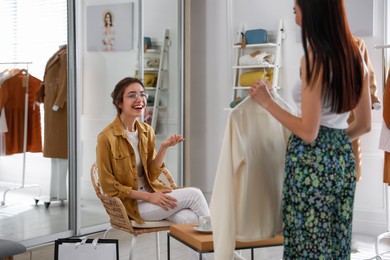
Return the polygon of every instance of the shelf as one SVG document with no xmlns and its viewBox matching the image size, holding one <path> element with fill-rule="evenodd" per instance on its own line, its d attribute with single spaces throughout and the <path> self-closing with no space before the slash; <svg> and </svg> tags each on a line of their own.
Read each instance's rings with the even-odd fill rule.
<svg viewBox="0 0 390 260">
<path fill-rule="evenodd" d="M 145 66 L 143 70 L 144 78 L 147 73 L 149 77 L 145 86 L 145 90 L 152 94 L 153 98 L 149 100 L 149 104 L 146 110 L 148 114 L 145 114 L 144 117 L 147 118 L 146 122 L 150 124 L 157 134 L 160 130 L 157 130 L 157 119 L 160 115 L 159 110 L 167 110 L 167 105 L 162 106 L 159 104 L 168 102 L 161 102 L 161 91 L 164 91 L 168 89 L 167 83 L 168 81 L 168 63 L 169 39 L 169 29 L 165 29 L 165 33 L 162 42 L 161 40 L 161 45 L 157 45 L 155 48 L 147 49 L 144 55 L 144 62 Z M 167 95 L 162 95 L 163 99 L 167 100 Z"/>
<path fill-rule="evenodd" d="M 271 64 L 260 64 L 258 65 L 242 65 L 232 66 L 233 69 L 246 69 L 263 68 L 274 68 L 275 66 Z"/>
<path fill-rule="evenodd" d="M 154 73 L 159 73 L 159 68 L 155 68 L 145 67 L 144 70 L 144 74 L 145 72 Z M 161 71 L 161 73 L 165 73 L 168 71 L 165 69 L 161 69 L 160 73 Z M 135 70 L 138 71 L 138 70 L 139 69 Z"/>
<path fill-rule="evenodd" d="M 243 48 L 241 49 L 250 48 L 273 48 L 277 46 L 276 43 L 263 43 L 261 44 L 247 44 L 245 48 Z M 241 48 L 241 46 L 242 45 L 233 45 L 233 48 Z"/>
<path fill-rule="evenodd" d="M 157 87 L 155 87 L 145 86 L 145 90 L 150 91 L 156 91 Z M 159 89 L 161 90 L 164 91 L 162 90 L 166 90 L 169 88 L 165 87 L 163 87 Z"/>
<path fill-rule="evenodd" d="M 159 49 L 148 49 L 147 48 L 146 53 L 159 53 L 162 51 Z"/>
<path fill-rule="evenodd" d="M 156 108 L 161 109 L 165 109 L 169 108 L 165 105 L 155 105 L 157 106 L 151 105 L 147 105 L 146 108 L 147 111 L 152 111 L 154 112 Z"/>
<path fill-rule="evenodd" d="M 276 42 L 272 42 L 256 44 L 247 44 L 243 49 L 240 44 L 234 44 L 232 49 L 235 54 L 234 64 L 231 67 L 233 71 L 232 98 L 231 100 L 236 100 L 237 97 L 242 95 L 246 96 L 248 95 L 247 91 L 252 87 L 250 86 L 256 79 L 264 77 L 268 79 L 272 76 L 272 88 L 276 90 L 281 89 L 278 85 L 279 81 L 279 72 L 281 68 L 281 51 L 282 41 L 285 37 L 282 35 L 284 34 L 283 21 L 281 20 L 279 24 L 279 27 L 277 35 Z M 254 57 L 257 52 L 265 54 L 259 58 L 262 60 L 256 59 Z M 254 74 L 249 74 L 245 81 L 241 81 L 241 78 L 246 73 L 252 73 Z M 247 61 L 241 60 L 241 57 L 248 56 L 250 55 L 255 59 L 249 59 L 246 57 Z M 271 54 L 275 56 L 271 58 L 266 56 L 271 55 Z M 240 85 L 241 82 L 246 84 L 244 86 Z M 239 62 L 244 61 L 242 64 Z M 270 63 L 267 61 L 273 61 Z M 259 73 L 259 75 L 255 74 Z"/>
<path fill-rule="evenodd" d="M 235 90 L 248 90 L 252 87 L 248 86 L 236 86 L 232 88 Z M 276 89 L 280 89 L 280 86 L 275 86 Z"/>
<path fill-rule="evenodd" d="M 157 68 L 144 68 L 144 72 L 153 72 L 158 73 L 159 69 Z"/>
</svg>

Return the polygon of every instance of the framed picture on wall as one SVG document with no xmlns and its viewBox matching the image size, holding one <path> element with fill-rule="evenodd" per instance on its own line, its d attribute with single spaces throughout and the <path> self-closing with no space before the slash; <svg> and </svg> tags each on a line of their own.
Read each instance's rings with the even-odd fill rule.
<svg viewBox="0 0 390 260">
<path fill-rule="evenodd" d="M 122 3 L 118 4 L 96 5 L 87 6 L 86 10 L 87 14 L 86 16 L 87 20 L 86 26 L 87 46 L 87 51 L 96 52 L 130 51 L 133 47 L 133 33 L 134 29 L 133 26 L 134 8 L 133 3 Z"/>
</svg>

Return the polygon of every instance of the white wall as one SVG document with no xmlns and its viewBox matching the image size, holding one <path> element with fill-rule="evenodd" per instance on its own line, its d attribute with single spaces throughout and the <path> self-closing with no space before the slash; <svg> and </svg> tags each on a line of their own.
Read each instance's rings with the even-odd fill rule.
<svg viewBox="0 0 390 260">
<path fill-rule="evenodd" d="M 229 106 L 231 95 L 231 69 L 229 64 L 232 51 L 228 42 L 229 36 L 234 37 L 235 32 L 228 32 L 227 14 L 229 1 L 221 0 L 208 1 L 204 0 L 191 1 L 191 59 L 190 63 L 191 67 L 190 109 L 189 130 L 190 136 L 185 137 L 191 140 L 189 166 L 191 174 L 191 185 L 200 187 L 209 199 L 211 194 L 228 112 L 223 109 Z M 274 32 L 278 27 L 279 20 L 283 19 L 287 37 L 283 42 L 281 81 L 281 94 L 287 102 L 291 102 L 290 93 L 291 87 L 299 78 L 299 59 L 303 53 L 299 38 L 299 30 L 295 23 L 293 12 L 293 1 L 277 0 L 273 1 L 259 0 L 232 0 L 233 20 L 233 28 L 239 28 L 241 23 L 245 24 L 247 29 L 263 28 Z M 356 193 L 354 223 L 354 232 L 368 233 L 373 235 L 386 231 L 384 187 L 382 183 L 383 161 L 383 152 L 377 149 L 381 124 L 381 111 L 373 111 L 373 124 L 371 132 L 362 138 L 363 172 L 363 180 L 358 183 Z M 382 44 L 383 6 L 382 0 L 371 0 L 374 4 L 374 35 L 364 37 L 377 77 L 380 98 L 382 94 L 382 63 L 380 51 L 374 50 L 374 44 Z"/>
</svg>

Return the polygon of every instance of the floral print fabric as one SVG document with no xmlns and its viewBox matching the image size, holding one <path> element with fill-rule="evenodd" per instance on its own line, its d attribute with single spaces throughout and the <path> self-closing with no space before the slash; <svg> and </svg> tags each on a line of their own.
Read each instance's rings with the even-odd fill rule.
<svg viewBox="0 0 390 260">
<path fill-rule="evenodd" d="M 284 259 L 350 259 L 350 250 L 352 227 L 352 219 L 353 205 L 356 181 L 355 176 L 355 164 L 351 144 L 345 130 L 339 129 L 333 129 L 321 126 L 316 140 L 312 144 L 307 144 L 295 135 L 291 135 L 287 148 L 283 194 L 284 251 Z"/>
</svg>

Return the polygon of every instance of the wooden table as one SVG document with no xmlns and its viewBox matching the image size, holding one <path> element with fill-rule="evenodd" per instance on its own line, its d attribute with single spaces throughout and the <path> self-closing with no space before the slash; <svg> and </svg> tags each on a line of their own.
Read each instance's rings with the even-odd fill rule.
<svg viewBox="0 0 390 260">
<path fill-rule="evenodd" d="M 170 260 L 170 237 L 174 238 L 180 242 L 191 248 L 199 253 L 199 259 L 201 260 L 204 253 L 209 253 L 214 252 L 213 243 L 213 238 L 212 233 L 202 233 L 193 229 L 198 225 L 188 224 L 176 224 L 170 226 L 170 230 L 167 234 L 167 252 L 168 260 Z M 241 242 L 237 241 L 235 249 L 238 250 L 247 249 L 251 249 L 251 259 L 254 260 L 254 249 L 264 247 L 283 246 L 283 236 L 279 235 L 275 237 L 268 239 L 250 242 Z"/>
</svg>

